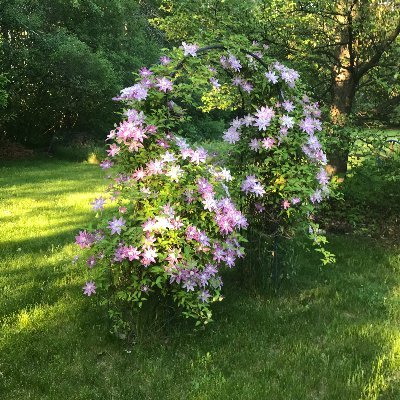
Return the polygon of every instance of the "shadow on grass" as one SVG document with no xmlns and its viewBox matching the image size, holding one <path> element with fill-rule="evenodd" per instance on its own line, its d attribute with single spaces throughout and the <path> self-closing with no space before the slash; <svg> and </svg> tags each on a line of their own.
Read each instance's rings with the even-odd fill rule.
<svg viewBox="0 0 400 400">
<path fill-rule="evenodd" d="M 289 275 L 276 293 L 270 286 L 253 284 L 266 272 L 239 270 L 225 271 L 224 301 L 214 306 L 214 323 L 194 332 L 192 323 L 180 320 L 171 321 L 158 333 L 151 332 L 135 345 L 116 339 L 108 334 L 108 323 L 105 317 L 106 309 L 97 305 L 97 297 L 87 299 L 82 296 L 83 272 L 70 264 L 68 243 L 72 242 L 78 221 L 65 219 L 55 229 L 66 227 L 64 232 L 25 240 L 9 241 L 6 247 L 29 249 L 27 254 L 8 253 L 7 259 L 16 264 L 3 269 L 0 276 L 1 303 L 0 360 L 0 392 L 6 400 L 26 398 L 39 399 L 216 399 L 272 399 L 276 400 L 301 399 L 359 399 L 371 383 L 377 382 L 375 390 L 384 394 L 384 399 L 396 400 L 395 389 L 385 388 L 378 383 L 391 371 L 376 371 L 377 360 L 386 354 L 398 332 L 391 319 L 391 308 L 397 306 L 392 295 L 400 286 L 400 259 L 392 257 L 399 249 L 384 247 L 370 240 L 341 236 L 331 237 L 332 249 L 338 256 L 337 265 L 320 268 L 317 256 L 302 252 L 296 257 Z M 53 175 L 53 171 L 41 171 L 35 179 L 37 184 L 47 179 L 70 179 L 73 163 L 59 163 L 60 171 Z M 85 183 L 79 183 L 81 190 L 86 190 Z M 28 179 L 21 175 L 20 182 Z M 53 162 L 45 167 L 51 169 Z M 86 170 L 80 165 L 78 171 Z"/>
<path fill-rule="evenodd" d="M 26 327 L 21 316 L 14 324 L 5 328 L 8 332 L 2 346 L 6 358 L 2 360 L 5 388 L 12 398 L 17 394 L 30 393 L 33 398 L 82 398 L 84 394 L 92 398 L 110 398 L 111 393 L 121 399 L 138 398 L 148 399 L 197 398 L 241 399 L 262 398 L 287 399 L 296 398 L 341 399 L 358 399 L 371 378 L 375 361 L 390 345 L 390 330 L 387 326 L 390 291 L 400 283 L 390 275 L 392 271 L 383 250 L 370 243 L 347 238 L 348 243 L 339 237 L 333 240 L 336 252 L 341 254 L 338 265 L 319 269 L 313 260 L 303 254 L 298 264 L 298 275 L 285 283 L 277 294 L 256 292 L 250 288 L 244 291 L 241 271 L 228 271 L 225 275 L 225 290 L 226 300 L 215 307 L 215 323 L 200 331 L 194 331 L 187 322 L 176 321 L 156 337 L 132 347 L 107 335 L 103 309 L 74 293 L 76 286 L 72 284 L 52 293 L 50 302 L 41 304 L 27 312 Z M 58 375 L 63 375 L 63 383 L 59 385 Z"/>
</svg>

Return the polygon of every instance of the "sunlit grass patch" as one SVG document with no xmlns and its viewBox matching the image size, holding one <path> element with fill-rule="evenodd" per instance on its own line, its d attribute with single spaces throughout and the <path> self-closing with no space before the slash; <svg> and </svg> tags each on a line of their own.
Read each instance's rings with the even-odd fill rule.
<svg viewBox="0 0 400 400">
<path fill-rule="evenodd" d="M 0 398 L 8 400 L 25 398 L 38 399 L 250 399 L 327 399 L 373 399 L 396 400 L 400 399 L 400 253 L 398 248 L 367 239 L 333 235 L 329 240 L 339 262 L 333 266 L 321 268 L 315 255 L 301 253 L 295 258 L 292 273 L 275 295 L 272 291 L 243 284 L 243 271 L 236 269 L 225 274 L 224 301 L 215 306 L 215 322 L 203 330 L 193 332 L 192 325 L 177 321 L 167 324 L 165 329 L 133 345 L 109 336 L 105 309 L 81 295 L 85 273 L 70 262 L 78 249 L 72 244 L 77 230 L 85 226 L 93 216 L 88 204 L 106 185 L 97 166 L 54 161 L 9 164 L 0 169 Z"/>
</svg>

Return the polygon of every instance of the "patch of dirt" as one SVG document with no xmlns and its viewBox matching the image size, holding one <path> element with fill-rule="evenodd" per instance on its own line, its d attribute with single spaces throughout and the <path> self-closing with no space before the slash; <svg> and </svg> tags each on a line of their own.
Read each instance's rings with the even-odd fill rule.
<svg viewBox="0 0 400 400">
<path fill-rule="evenodd" d="M 334 220 L 336 221 L 328 220 L 320 221 L 321 227 L 329 233 L 338 234 L 348 234 L 364 236 L 379 240 L 383 240 L 389 243 L 400 243 L 400 217 L 394 216 L 393 215 L 377 221 L 378 220 L 370 220 L 369 224 L 361 223 L 354 225 L 342 220 Z"/>
<path fill-rule="evenodd" d="M 17 143 L 6 141 L 4 141 L 2 146 L 0 148 L 0 159 L 7 160 L 13 160 L 30 158 L 34 156 L 34 151 L 30 149 L 28 149 L 22 145 Z"/>
</svg>

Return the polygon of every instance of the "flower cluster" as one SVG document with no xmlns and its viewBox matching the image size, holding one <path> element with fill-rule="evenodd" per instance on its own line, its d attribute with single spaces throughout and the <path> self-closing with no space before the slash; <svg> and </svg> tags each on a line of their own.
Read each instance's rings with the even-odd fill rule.
<svg viewBox="0 0 400 400">
<path fill-rule="evenodd" d="M 132 86 L 127 88 L 122 89 L 119 96 L 113 98 L 113 100 L 118 101 L 127 101 L 131 100 L 138 101 L 146 100 L 149 94 L 149 89 L 155 89 L 161 92 L 167 93 L 173 89 L 173 82 L 169 78 L 165 76 L 161 76 L 155 77 L 151 71 L 144 67 L 139 74 L 141 78 L 139 82 Z M 168 64 L 167 60 L 163 61 Z"/>
<path fill-rule="evenodd" d="M 133 86 L 123 89 L 115 100 L 125 102 L 125 118 L 107 135 L 108 157 L 99 165 L 109 173 L 111 182 L 105 195 L 90 203 L 98 218 L 96 229 L 80 231 L 76 238 L 77 245 L 89 254 L 84 264 L 89 278 L 83 289 L 86 296 L 103 295 L 116 307 L 134 304 L 138 308 L 152 295 L 170 296 L 187 316 L 206 322 L 211 318 L 210 304 L 221 299 L 221 268 L 234 266 L 237 259 L 244 256 L 241 232 L 251 221 L 265 231 L 271 225 L 289 228 L 301 219 L 309 225 L 315 207 L 328 193 L 329 178 L 325 171 L 326 158 L 319 137 L 322 130 L 318 105 L 302 94 L 298 72 L 268 57 L 267 46 L 250 43 L 251 52 L 245 54 L 234 46 L 219 47 L 216 54 L 198 56 L 200 46 L 183 42 L 182 46 L 161 57 L 158 65 L 140 70 Z M 182 122 L 191 121 L 184 108 L 194 81 L 203 103 L 198 108 L 204 110 L 218 109 L 237 110 L 241 104 L 240 113 L 232 121 L 222 137 L 232 146 L 230 169 L 216 165 L 203 147 L 191 147 L 182 136 Z M 234 204 L 240 201 L 240 211 Z M 230 193 L 237 196 L 234 203 Z M 185 73 L 190 83 L 185 82 Z"/>
<path fill-rule="evenodd" d="M 324 167 L 327 161 L 319 136 L 322 132 L 321 113 L 317 103 L 311 102 L 308 96 L 303 95 L 298 72 L 274 60 L 269 59 L 265 51 L 269 48 L 255 42 L 251 44 L 252 51 L 242 58 L 235 56 L 231 50 L 220 56 L 219 63 L 223 71 L 228 71 L 228 80 L 233 87 L 239 87 L 242 93 L 250 96 L 248 102 L 254 99 L 263 99 L 263 103 L 252 102 L 248 113 L 241 117 L 234 118 L 223 135 L 223 139 L 232 146 L 233 159 L 241 158 L 239 169 L 235 161 L 230 168 L 242 176 L 240 190 L 248 196 L 246 202 L 247 214 L 253 210 L 258 220 L 263 216 L 275 214 L 274 223 L 275 227 L 278 218 L 280 224 L 293 225 L 294 219 L 307 221 L 313 210 L 314 205 L 330 194 L 328 189 L 329 179 Z M 257 60 L 261 60 L 265 69 L 255 67 Z M 212 68 L 212 79 L 216 79 L 218 68 Z M 264 220 L 260 222 L 264 226 L 269 222 Z M 222 84 L 220 78 L 217 83 Z"/>
<path fill-rule="evenodd" d="M 88 296 L 101 294 L 109 297 L 115 306 L 128 298 L 139 307 L 145 299 L 156 293 L 172 297 L 183 310 L 184 314 L 205 322 L 211 318 L 210 304 L 221 298 L 220 292 L 222 285 L 221 270 L 224 266 L 233 267 L 237 258 L 243 257 L 244 251 L 240 244 L 241 239 L 240 230 L 247 228 L 247 220 L 230 199 L 227 183 L 233 179 L 228 169 L 211 165 L 206 149 L 193 148 L 183 139 L 148 122 L 143 112 L 137 109 L 129 109 L 125 112 L 126 118 L 108 134 L 108 158 L 101 163 L 102 168 L 116 170 L 109 177 L 111 181 L 106 194 L 94 200 L 91 204 L 98 217 L 98 225 L 95 230 L 82 230 L 76 237 L 76 244 L 89 252 L 85 265 L 90 276 L 84 288 L 84 294 Z M 141 99 L 135 98 L 136 105 Z"/>
<path fill-rule="evenodd" d="M 252 224 L 258 224 L 258 229 L 274 233 L 277 229 L 286 235 L 293 234 L 301 227 L 306 232 L 315 212 L 316 205 L 329 195 L 329 177 L 325 170 L 327 157 L 323 149 L 322 140 L 324 136 L 319 105 L 311 101 L 304 91 L 298 72 L 269 57 L 267 47 L 254 42 L 248 45 L 249 51 L 243 51 L 243 47 L 234 52 L 231 45 L 222 55 L 216 56 L 213 60 L 209 82 L 215 87 L 218 81 L 218 87 L 229 86 L 237 92 L 236 98 L 230 91 L 222 101 L 223 93 L 214 98 L 221 102 L 231 103 L 232 110 L 239 108 L 240 112 L 231 122 L 223 134 L 223 140 L 231 145 L 228 166 L 238 178 L 236 182 L 241 185 L 236 188 L 245 196 L 241 198 L 242 208 Z M 219 108 L 216 100 L 214 107 Z"/>
<path fill-rule="evenodd" d="M 227 143 L 234 144 L 239 142 L 242 138 L 242 127 L 246 132 L 245 139 L 249 149 L 257 153 L 267 152 L 266 156 L 268 159 L 268 153 L 274 150 L 278 150 L 281 152 L 287 150 L 286 144 L 295 139 L 300 139 L 303 143 L 300 147 L 305 156 L 309 159 L 312 169 L 317 173 L 316 178 L 319 184 L 323 186 L 323 191 L 319 190 L 318 202 L 322 201 L 322 193 L 328 194 L 327 186 L 329 182 L 329 177 L 322 166 L 326 164 L 327 160 L 326 155 L 322 149 L 322 145 L 314 132 L 323 130 L 320 120 L 316 117 L 319 113 L 317 104 L 310 104 L 304 100 L 298 103 L 303 108 L 304 118 L 297 119 L 294 112 L 296 108 L 293 101 L 286 101 L 282 103 L 277 102 L 274 106 L 263 106 L 256 110 L 255 114 L 250 114 L 240 119 L 236 118 L 232 121 L 228 130 L 224 133 L 223 138 Z M 260 197 L 264 195 L 265 191 L 257 178 L 253 175 L 248 175 L 242 184 L 241 190 L 247 194 L 252 193 Z M 285 209 L 287 209 L 287 203 L 285 203 Z M 262 133 L 268 130 L 267 134 Z M 315 196 L 310 197 L 313 200 Z M 268 129 L 270 127 L 274 129 Z"/>
</svg>

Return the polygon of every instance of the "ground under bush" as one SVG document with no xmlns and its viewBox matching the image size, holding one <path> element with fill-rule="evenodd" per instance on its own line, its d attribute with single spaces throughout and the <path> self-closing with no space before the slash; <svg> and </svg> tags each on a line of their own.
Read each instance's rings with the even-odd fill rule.
<svg viewBox="0 0 400 400">
<path fill-rule="evenodd" d="M 301 252 L 295 257 L 288 279 L 283 282 L 277 293 L 264 287 L 241 284 L 243 271 L 233 270 L 226 273 L 224 291 L 225 299 L 214 308 L 214 322 L 204 330 L 194 331 L 192 325 L 173 320 L 157 333 L 144 337 L 137 343 L 119 340 L 109 335 L 104 310 L 82 296 L 82 273 L 70 262 L 77 248 L 72 244 L 75 232 L 92 218 L 88 203 L 104 187 L 103 175 L 97 166 L 57 161 L 35 161 L 7 163 L 0 170 L 0 395 L 7 400 L 24 398 L 39 399 L 266 399 L 400 399 L 400 252 L 398 247 L 366 238 L 347 235 L 330 237 L 331 249 L 337 256 L 337 265 L 320 268 L 317 257 Z"/>
</svg>

